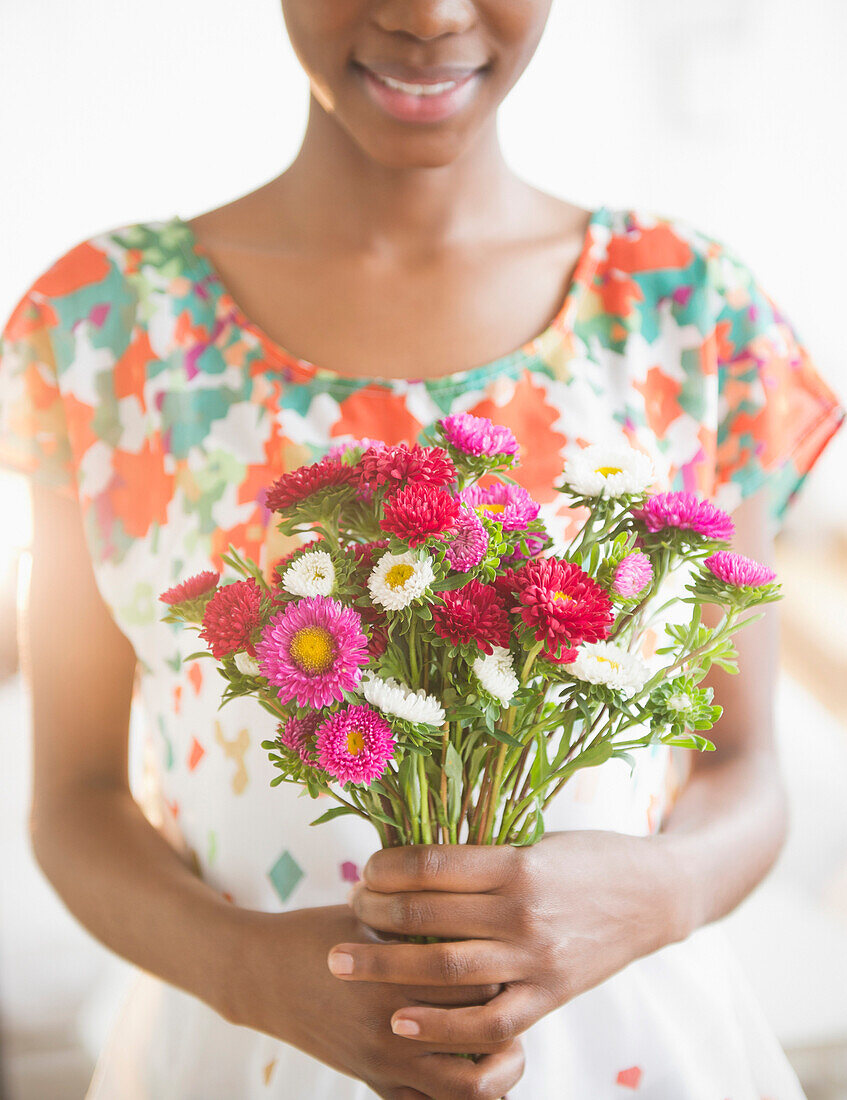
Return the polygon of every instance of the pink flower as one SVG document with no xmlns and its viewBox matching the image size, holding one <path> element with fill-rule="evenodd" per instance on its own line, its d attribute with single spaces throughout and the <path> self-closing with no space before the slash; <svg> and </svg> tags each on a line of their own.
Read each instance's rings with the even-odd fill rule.
<svg viewBox="0 0 847 1100">
<path fill-rule="evenodd" d="M 314 596 L 292 602 L 269 620 L 255 649 L 262 673 L 278 690 L 278 696 L 284 703 L 296 699 L 299 705 L 320 708 L 343 698 L 343 690 L 355 690 L 361 678 L 361 667 L 368 662 L 367 639 L 362 629 L 362 619 L 357 611 L 330 597 Z"/>
<path fill-rule="evenodd" d="M 323 715 L 318 711 L 313 711 L 302 718 L 292 717 L 278 727 L 278 739 L 281 745 L 297 753 L 303 762 L 309 764 L 314 764 L 314 735 Z"/>
<path fill-rule="evenodd" d="M 257 655 L 252 640 L 253 633 L 261 624 L 261 593 L 255 579 L 233 582 L 219 589 L 206 606 L 200 636 L 208 645 L 213 655 L 217 659 L 234 652 L 245 651 L 252 656 Z"/>
<path fill-rule="evenodd" d="M 387 446 L 384 442 L 366 437 L 354 439 L 338 444 L 327 451 L 325 458 L 341 460 L 349 453 L 355 450 L 359 450 L 364 451 L 370 448 L 378 449 Z"/>
<path fill-rule="evenodd" d="M 467 572 L 478 565 L 484 557 L 488 547 L 489 539 L 486 531 L 475 511 L 467 503 L 462 502 L 452 531 L 446 545 L 446 556 L 452 567 L 459 572 Z"/>
<path fill-rule="evenodd" d="M 433 606 L 433 628 L 438 635 L 450 641 L 455 645 L 472 642 L 476 643 L 481 651 L 487 654 L 492 654 L 494 645 L 509 648 L 511 631 L 508 615 L 495 589 L 473 578 L 460 589 L 443 591 L 444 606 Z"/>
<path fill-rule="evenodd" d="M 366 704 L 350 706 L 338 711 L 323 722 L 317 731 L 316 748 L 319 765 L 342 784 L 351 783 L 368 785 L 380 777 L 394 754 L 394 739 L 391 726 L 381 715 Z"/>
<path fill-rule="evenodd" d="M 641 552 L 634 552 L 624 557 L 618 565 L 615 571 L 612 587 L 617 595 L 624 598 L 632 598 L 639 594 L 651 581 L 653 577 L 653 569 L 649 558 Z"/>
<path fill-rule="evenodd" d="M 758 587 L 776 581 L 776 573 L 768 567 L 739 553 L 728 551 L 718 551 L 705 559 L 704 563 L 714 576 L 726 584 L 735 587 Z"/>
<path fill-rule="evenodd" d="M 517 460 L 519 453 L 519 446 L 513 432 L 504 426 L 496 425 L 487 417 L 478 417 L 468 413 L 457 413 L 443 418 L 438 422 L 447 443 L 457 450 L 469 455 L 480 456 L 508 455 Z"/>
<path fill-rule="evenodd" d="M 379 523 L 382 529 L 406 541 L 412 547 L 416 547 L 431 536 L 439 537 L 454 527 L 460 504 L 459 500 L 442 488 L 435 488 L 423 483 L 410 483 L 397 491 L 385 502 L 383 518 Z"/>
<path fill-rule="evenodd" d="M 540 507 L 530 496 L 526 488 L 501 482 L 485 488 L 475 484 L 462 491 L 459 496 L 479 513 L 487 517 L 501 522 L 504 530 L 522 530 L 528 523 L 537 518 Z"/>
<path fill-rule="evenodd" d="M 517 611 L 527 627 L 533 630 L 536 641 L 544 642 L 543 655 L 551 660 L 565 663 L 575 660 L 579 643 L 600 641 L 606 638 L 613 621 L 611 602 L 607 593 L 586 573 L 573 563 L 555 558 L 539 558 L 531 560 L 510 575 L 509 580 L 514 587 L 513 610 Z"/>
<path fill-rule="evenodd" d="M 206 595 L 211 592 L 217 587 L 220 577 L 219 573 L 211 571 L 206 571 L 195 575 L 180 583 L 168 589 L 159 596 L 160 601 L 171 606 Z"/>
<path fill-rule="evenodd" d="M 655 533 L 668 528 L 690 530 L 707 539 L 718 541 L 729 541 L 734 533 L 734 524 L 729 516 L 710 502 L 702 499 L 692 493 L 682 491 L 664 493 L 648 497 L 643 507 L 632 512 L 633 516 L 644 523 L 648 531 Z"/>
</svg>

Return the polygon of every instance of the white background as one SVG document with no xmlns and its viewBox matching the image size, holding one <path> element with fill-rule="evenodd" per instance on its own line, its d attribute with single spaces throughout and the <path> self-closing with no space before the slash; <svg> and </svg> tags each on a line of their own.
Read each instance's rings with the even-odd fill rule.
<svg viewBox="0 0 847 1100">
<path fill-rule="evenodd" d="M 847 396 L 847 209 L 847 65 L 847 3 L 832 0 L 554 0 L 550 24 L 536 59 L 501 111 L 501 141 L 518 172 L 545 189 L 582 204 L 636 207 L 686 219 L 739 252 L 798 328 L 821 371 L 843 397 Z M 186 218 L 254 188 L 281 171 L 297 151 L 305 118 L 308 87 L 287 43 L 277 0 L 0 0 L 0 314 L 4 318 L 31 281 L 67 248 L 92 234 L 116 225 L 179 214 Z M 847 934 L 826 909 L 817 877 L 824 837 L 829 869 L 847 850 L 841 776 L 847 771 L 843 733 L 805 697 L 789 693 L 780 712 L 796 807 L 794 839 L 779 874 L 734 919 L 736 941 L 782 1040 L 798 1045 L 847 1038 L 847 999 L 837 972 L 847 966 Z M 54 1051 L 52 1065 L 74 1099 L 73 1073 L 85 1070 L 66 1043 L 69 1026 L 94 1052 L 113 1007 L 106 954 L 65 918 L 25 852 L 26 720 L 15 693 L 0 708 L 4 771 L 16 787 L 0 813 L 0 859 L 17 877 L 0 911 L 3 1005 L 12 1037 L 41 1030 Z M 825 456 L 793 512 L 790 523 L 847 526 L 846 430 Z M 41 1068 L 24 1049 L 17 1062 L 34 1081 Z M 816 731 L 809 749 L 796 736 L 798 726 Z M 29 1095 L 60 1097 L 55 1084 Z"/>
</svg>

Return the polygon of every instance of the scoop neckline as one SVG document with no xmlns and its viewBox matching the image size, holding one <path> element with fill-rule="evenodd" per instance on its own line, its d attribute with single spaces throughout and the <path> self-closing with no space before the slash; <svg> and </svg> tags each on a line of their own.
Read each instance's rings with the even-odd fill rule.
<svg viewBox="0 0 847 1100">
<path fill-rule="evenodd" d="M 199 242 L 192 226 L 179 214 L 172 215 L 169 225 L 179 227 L 182 234 L 181 249 L 191 269 L 199 275 L 207 298 L 211 287 L 215 297 L 216 312 L 259 341 L 266 356 L 281 366 L 290 377 L 302 382 L 318 380 L 353 389 L 369 385 L 391 389 L 423 387 L 432 392 L 463 388 L 469 381 L 497 376 L 517 367 L 524 368 L 548 354 L 572 333 L 574 322 L 582 295 L 592 279 L 600 260 L 596 237 L 597 226 L 608 224 L 611 210 L 603 203 L 591 211 L 579 253 L 561 305 L 551 321 L 544 330 L 515 349 L 488 362 L 428 378 L 422 377 L 411 378 L 381 375 L 357 375 L 318 365 L 295 355 L 271 337 L 245 313 L 228 289 L 205 247 Z"/>
</svg>

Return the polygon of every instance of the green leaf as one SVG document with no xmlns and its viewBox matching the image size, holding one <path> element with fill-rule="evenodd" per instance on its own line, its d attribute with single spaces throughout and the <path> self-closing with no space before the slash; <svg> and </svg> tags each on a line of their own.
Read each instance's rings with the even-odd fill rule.
<svg viewBox="0 0 847 1100">
<path fill-rule="evenodd" d="M 309 824 L 312 826 L 316 826 L 332 820 L 341 816 L 348 815 L 356 815 L 352 808 L 345 805 L 340 805 L 330 809 Z"/>
<path fill-rule="evenodd" d="M 444 766 L 447 782 L 448 805 L 447 810 L 449 822 L 454 825 L 458 823 L 462 800 L 463 768 L 461 757 L 451 741 L 447 746 L 447 751 Z"/>
<path fill-rule="evenodd" d="M 212 658 L 213 654 L 207 650 L 195 652 L 183 658 L 183 662 L 185 662 L 203 658 Z"/>
<path fill-rule="evenodd" d="M 522 742 L 508 732 L 497 727 L 489 727 L 489 732 L 494 739 L 509 746 L 517 748 L 523 748 Z"/>
<path fill-rule="evenodd" d="M 676 736 L 662 739 L 662 743 L 674 747 L 690 749 L 701 751 L 715 751 L 715 746 L 711 741 L 704 737 L 694 734 Z"/>
</svg>

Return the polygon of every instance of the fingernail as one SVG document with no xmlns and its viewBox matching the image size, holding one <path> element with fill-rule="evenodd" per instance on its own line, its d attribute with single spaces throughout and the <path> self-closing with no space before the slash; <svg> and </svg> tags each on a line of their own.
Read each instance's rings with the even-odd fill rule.
<svg viewBox="0 0 847 1100">
<path fill-rule="evenodd" d="M 329 954 L 328 963 L 328 967 L 333 974 L 339 976 L 344 976 L 352 974 L 354 967 L 354 961 L 353 956 L 342 952 Z"/>
<path fill-rule="evenodd" d="M 399 1018 L 392 1021 L 391 1025 L 393 1033 L 400 1036 L 411 1037 L 416 1036 L 420 1034 L 420 1025 L 414 1020 L 407 1018 Z"/>
</svg>

